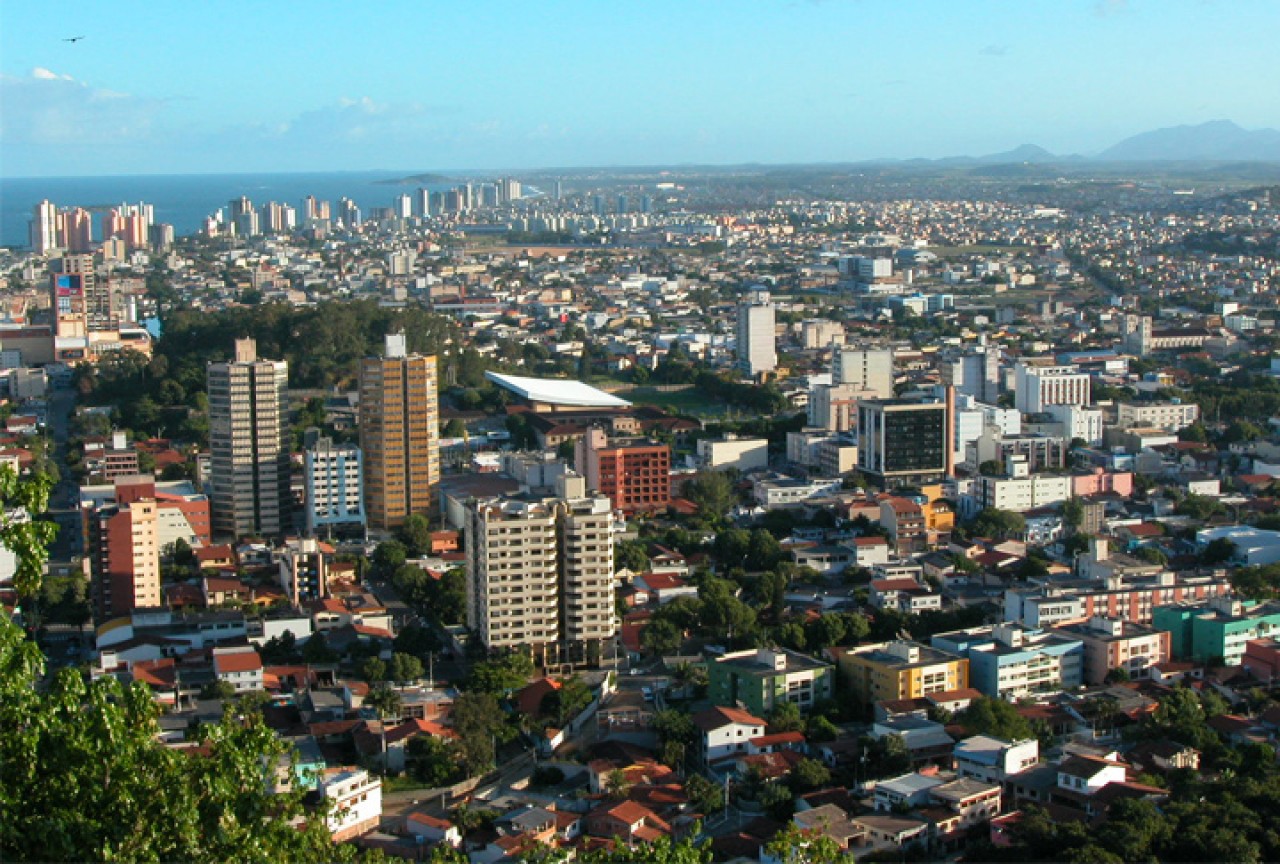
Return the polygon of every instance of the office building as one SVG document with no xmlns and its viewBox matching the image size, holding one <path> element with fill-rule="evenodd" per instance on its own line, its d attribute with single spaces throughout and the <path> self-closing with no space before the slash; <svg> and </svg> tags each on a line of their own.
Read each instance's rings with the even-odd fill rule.
<svg viewBox="0 0 1280 864">
<path fill-rule="evenodd" d="M 755 376 L 774 371 L 777 366 L 775 309 L 767 291 L 753 291 L 739 302 L 737 310 L 737 355 L 740 368 L 749 375 Z"/>
<path fill-rule="evenodd" d="M 969 686 L 969 660 L 910 640 L 866 645 L 842 650 L 837 656 L 837 664 L 843 679 L 862 705 L 869 706 L 878 701 L 919 698 L 931 694 L 962 689 Z"/>
<path fill-rule="evenodd" d="M 613 591 L 613 521 L 611 503 L 601 496 L 585 496 L 582 478 L 572 477 L 560 480 L 561 497 L 533 500 L 496 498 L 471 502 L 466 512 L 467 624 L 490 650 L 519 648 L 530 651 L 545 663 L 595 663 L 612 658 L 612 642 L 617 630 Z"/>
<path fill-rule="evenodd" d="M 883 487 L 889 488 L 935 482 L 952 473 L 953 453 L 950 443 L 953 437 L 950 426 L 951 406 L 946 402 L 933 402 L 903 399 L 861 400 L 858 410 L 859 446 L 858 458 L 859 468 Z"/>
<path fill-rule="evenodd" d="M 785 648 L 761 648 L 732 652 L 715 658 L 708 666 L 708 695 L 712 704 L 731 707 L 739 706 L 756 715 L 766 715 L 778 705 L 792 702 L 805 713 L 817 702 L 831 698 L 833 690 L 833 669 L 831 664 Z"/>
<path fill-rule="evenodd" d="M 1085 650 L 1081 640 L 1058 632 L 1027 628 L 1017 624 L 1004 623 L 995 626 L 981 627 L 935 635 L 931 641 L 933 648 L 968 659 L 972 686 L 987 696 L 1010 700 L 1082 686 Z"/>
<path fill-rule="evenodd" d="M 888 399 L 894 397 L 894 363 L 892 349 L 874 349 L 840 348 L 834 355 L 832 365 L 832 386 L 846 385 L 860 392 L 861 398 Z"/>
<path fill-rule="evenodd" d="M 304 487 L 306 507 L 306 528 L 308 535 L 313 536 L 322 531 L 330 532 L 336 529 L 364 529 L 366 518 L 364 499 L 362 453 L 358 447 L 335 445 L 328 437 L 319 437 L 304 450 Z"/>
<path fill-rule="evenodd" d="M 578 438 L 575 448 L 575 468 L 586 480 L 587 488 L 608 498 L 615 509 L 630 513 L 648 513 L 664 510 L 670 502 L 670 446 L 643 439 L 610 439 L 602 428 L 592 427 Z"/>
<path fill-rule="evenodd" d="M 291 528 L 287 409 L 288 362 L 258 359 L 255 340 L 249 339 L 235 340 L 234 360 L 209 364 L 207 371 L 210 427 L 210 476 L 214 531 L 222 537 L 265 536 L 278 535 Z"/>
<path fill-rule="evenodd" d="M 386 336 L 385 357 L 367 358 L 362 362 L 359 389 L 359 430 L 365 470 L 365 503 L 369 526 L 376 531 L 389 531 L 399 527 L 410 514 L 426 514 L 430 510 L 435 486 L 439 479 L 439 423 L 437 365 L 435 357 L 407 353 L 405 334 L 399 333 Z"/>
</svg>

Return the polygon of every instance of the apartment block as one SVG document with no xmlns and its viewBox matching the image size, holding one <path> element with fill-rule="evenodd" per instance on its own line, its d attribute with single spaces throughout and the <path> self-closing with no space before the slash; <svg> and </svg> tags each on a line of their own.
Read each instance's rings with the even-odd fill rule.
<svg viewBox="0 0 1280 864">
<path fill-rule="evenodd" d="M 988 627 L 981 627 L 935 635 L 930 642 L 934 648 L 968 658 L 973 686 L 988 696 L 1013 700 L 1037 694 L 1077 687 L 1083 683 L 1084 650 L 1081 640 L 1051 631 L 1038 630 L 1007 623 Z"/>
<path fill-rule="evenodd" d="M 1015 367 L 1015 407 L 1024 414 L 1044 413 L 1052 405 L 1087 405 L 1090 401 L 1090 376 L 1071 366 L 1037 365 L 1021 362 Z"/>
<path fill-rule="evenodd" d="M 895 641 L 840 650 L 836 655 L 838 668 L 845 682 L 863 705 L 870 705 L 877 701 L 918 698 L 929 694 L 969 687 L 969 661 L 962 657 L 915 642 Z"/>
<path fill-rule="evenodd" d="M 1280 634 L 1280 601 L 1265 602 L 1242 600 L 1224 596 L 1200 603 L 1174 603 L 1154 609 L 1154 627 L 1171 633 L 1170 649 L 1175 658 L 1203 661 L 1220 661 L 1226 666 L 1236 666 L 1242 663 L 1248 642 Z"/>
<path fill-rule="evenodd" d="M 466 524 L 468 625 L 488 649 L 527 648 L 546 662 L 597 663 L 604 657 L 618 629 L 613 596 L 613 519 L 610 501 L 602 496 L 587 497 L 579 477 L 576 485 L 564 481 L 561 487 L 569 497 L 537 499 L 490 499 L 477 501 L 468 506 Z"/>
<path fill-rule="evenodd" d="M 410 514 L 426 514 L 432 506 L 434 489 L 439 480 L 439 425 L 437 363 L 434 356 L 408 355 L 405 336 L 401 333 L 387 335 L 384 358 L 365 358 L 361 366 L 359 392 L 359 416 L 360 446 L 363 454 L 365 507 L 370 528 L 385 532 L 399 527 Z"/>
<path fill-rule="evenodd" d="M 886 488 L 938 481 L 951 472 L 952 464 L 950 409 L 946 402 L 931 402 L 902 399 L 866 400 L 859 403 L 859 468 Z"/>
<path fill-rule="evenodd" d="M 255 340 L 236 340 L 233 361 L 209 364 L 207 371 L 211 449 L 210 478 L 214 532 L 222 537 L 269 536 L 282 534 L 291 527 L 290 506 L 287 397 L 288 362 L 258 359 Z"/>
<path fill-rule="evenodd" d="M 737 307 L 737 354 L 739 364 L 743 371 L 752 376 L 770 372 L 777 368 L 775 308 L 771 302 L 769 293 L 765 291 L 752 291 Z"/>
<path fill-rule="evenodd" d="M 1149 678 L 1151 667 L 1171 659 L 1171 634 L 1166 631 L 1118 619 L 1095 616 L 1085 622 L 1060 626 L 1053 632 L 1082 641 L 1084 648 L 1084 682 L 1089 685 L 1103 684 L 1111 670 L 1120 669 L 1132 680 Z"/>
<path fill-rule="evenodd" d="M 807 712 L 817 701 L 831 698 L 833 690 L 833 665 L 787 649 L 779 648 L 760 648 L 727 653 L 708 665 L 709 697 L 714 704 L 722 706 L 743 705 L 748 712 L 764 716 L 779 704 L 792 703 Z"/>
<path fill-rule="evenodd" d="M 320 437 L 304 450 L 304 487 L 306 514 L 306 532 L 313 536 L 319 532 L 347 528 L 363 528 L 366 521 L 364 494 L 362 451 L 357 447 L 335 445 L 330 438 Z"/>
</svg>

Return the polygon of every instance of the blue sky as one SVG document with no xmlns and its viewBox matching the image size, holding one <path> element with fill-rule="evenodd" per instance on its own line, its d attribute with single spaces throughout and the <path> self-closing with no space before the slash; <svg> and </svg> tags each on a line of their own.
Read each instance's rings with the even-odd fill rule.
<svg viewBox="0 0 1280 864">
<path fill-rule="evenodd" d="M 407 2 L 154 2 L 39 2 L 6 3 L 0 23 L 0 174 L 18 176 L 301 170 L 521 168 L 690 163 L 813 162 L 983 154 L 1033 142 L 1058 153 L 1094 153 L 1132 134 L 1165 126 L 1228 118 L 1247 128 L 1280 126 L 1279 3 L 1269 0 L 643 0 Z"/>
</svg>

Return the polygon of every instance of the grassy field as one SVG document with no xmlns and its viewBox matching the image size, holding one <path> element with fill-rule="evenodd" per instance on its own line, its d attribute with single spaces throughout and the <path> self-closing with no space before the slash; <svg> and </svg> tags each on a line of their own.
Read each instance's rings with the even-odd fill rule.
<svg viewBox="0 0 1280 864">
<path fill-rule="evenodd" d="M 711 401 L 700 391 L 694 388 L 678 391 L 668 392 L 660 391 L 652 387 L 640 387 L 627 390 L 616 391 L 615 395 L 639 405 L 649 405 L 662 408 L 671 412 L 703 417 L 724 417 L 730 409 L 724 403 Z"/>
</svg>

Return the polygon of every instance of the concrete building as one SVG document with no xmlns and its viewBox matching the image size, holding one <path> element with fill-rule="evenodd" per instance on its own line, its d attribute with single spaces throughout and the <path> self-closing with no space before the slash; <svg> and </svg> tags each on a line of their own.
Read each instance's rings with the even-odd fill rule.
<svg viewBox="0 0 1280 864">
<path fill-rule="evenodd" d="M 1200 418 L 1199 404 L 1168 401 L 1170 402 L 1121 402 L 1117 404 L 1117 425 L 1122 428 L 1154 428 L 1169 432 L 1176 432 L 1195 423 Z"/>
<path fill-rule="evenodd" d="M 329 804 L 326 823 L 334 843 L 343 842 L 363 835 L 377 828 L 382 816 L 382 781 L 362 768 L 346 767 L 326 769 L 319 779 L 319 790 Z"/>
<path fill-rule="evenodd" d="M 1248 641 L 1274 636 L 1280 633 L 1280 601 L 1257 602 L 1225 597 L 1219 597 L 1202 603 L 1176 603 L 1156 608 L 1153 615 L 1153 627 L 1170 632 L 1170 650 L 1175 658 L 1219 662 L 1229 666 L 1241 665 Z"/>
<path fill-rule="evenodd" d="M 329 596 L 328 559 L 315 538 L 290 538 L 277 554 L 279 581 L 290 603 L 296 607 L 307 601 L 322 599 Z"/>
<path fill-rule="evenodd" d="M 956 743 L 953 751 L 957 773 L 962 777 L 970 777 L 993 783 L 1002 783 L 1009 777 L 1033 767 L 1039 762 L 1039 741 L 1034 738 L 1013 742 L 986 735 L 976 735 Z"/>
<path fill-rule="evenodd" d="M 894 357 L 891 349 L 869 349 L 843 348 L 834 353 L 832 365 L 832 382 L 834 386 L 846 386 L 860 392 L 861 398 L 890 399 L 894 396 Z"/>
<path fill-rule="evenodd" d="M 259 360 L 253 339 L 236 340 L 234 360 L 207 365 L 211 461 L 210 478 L 214 530 L 219 536 L 242 537 L 247 535 L 268 536 L 282 534 L 291 527 L 289 488 L 289 454 L 286 445 L 288 430 L 287 399 L 288 367 L 285 361 Z"/>
<path fill-rule="evenodd" d="M 737 354 L 739 365 L 745 373 L 754 377 L 774 370 L 777 366 L 775 309 L 767 291 L 754 291 L 742 299 L 737 309 Z"/>
<path fill-rule="evenodd" d="M 437 365 L 435 356 L 408 355 L 405 334 L 387 335 L 384 358 L 365 358 L 361 363 L 359 406 L 360 447 L 363 454 L 365 506 L 369 527 L 385 533 L 399 527 L 410 514 L 427 514 L 432 505 L 434 490 L 440 475 Z"/>
<path fill-rule="evenodd" d="M 1072 496 L 1072 477 L 1046 474 L 1030 474 L 1026 456 L 1016 455 L 1006 459 L 1006 473 L 1001 476 L 980 475 L 974 478 L 979 506 L 983 508 L 996 508 L 1019 513 L 1064 502 Z"/>
<path fill-rule="evenodd" d="M 708 666 L 709 683 L 708 696 L 714 704 L 725 706 L 742 705 L 747 711 L 760 715 L 768 714 L 776 705 L 790 702 L 806 712 L 818 701 L 831 698 L 833 691 L 833 670 L 830 664 L 784 648 L 762 648 L 733 652 L 716 658 Z"/>
<path fill-rule="evenodd" d="M 99 619 L 107 619 L 128 614 L 137 608 L 154 608 L 162 605 L 160 578 L 160 547 L 157 526 L 157 508 L 153 488 L 149 495 L 144 484 L 117 486 L 115 503 L 85 511 L 95 605 Z"/>
<path fill-rule="evenodd" d="M 304 485 L 307 534 L 313 536 L 320 532 L 346 528 L 363 530 L 366 522 L 363 485 L 363 463 L 361 450 L 357 447 L 336 445 L 328 437 L 319 437 L 304 450 Z"/>
<path fill-rule="evenodd" d="M 902 399 L 861 401 L 859 405 L 859 468 L 885 488 L 935 482 L 952 473 L 950 411 L 947 402 L 930 402 Z"/>
<path fill-rule="evenodd" d="M 629 513 L 655 512 L 665 509 L 670 501 L 670 446 L 642 439 L 610 439 L 603 429 L 594 426 L 577 440 L 575 455 L 575 469 L 585 478 L 587 488 L 608 498 L 614 508 Z"/>
<path fill-rule="evenodd" d="M 1087 405 L 1090 401 L 1090 375 L 1078 371 L 1075 366 L 1035 365 L 1021 361 L 1015 368 L 1015 407 L 1024 414 L 1044 413 L 1052 405 Z"/>
<path fill-rule="evenodd" d="M 714 469 L 735 468 L 742 472 L 768 468 L 768 440 L 761 438 L 740 438 L 730 435 L 720 440 L 705 439 L 699 440 L 697 445 L 699 459 L 703 466 Z"/>
<path fill-rule="evenodd" d="M 973 686 L 990 697 L 1014 700 L 1040 693 L 1053 692 L 1080 686 L 1083 682 L 1084 650 L 1081 640 L 1051 631 L 1036 630 L 1015 624 L 1006 623 L 935 635 L 931 641 L 932 647 L 968 658 Z"/>
<path fill-rule="evenodd" d="M 840 650 L 836 655 L 839 670 L 845 684 L 849 686 L 861 704 L 868 707 L 876 701 L 919 698 L 929 694 L 969 687 L 969 661 L 962 657 L 915 642 L 893 641 Z"/>
<path fill-rule="evenodd" d="M 1151 666 L 1171 660 L 1171 636 L 1169 632 L 1119 619 L 1095 616 L 1082 623 L 1061 625 L 1053 631 L 1070 638 L 1080 640 L 1084 647 L 1084 682 L 1089 685 L 1103 684 L 1111 670 L 1121 669 L 1132 680 L 1149 678 Z"/>
<path fill-rule="evenodd" d="M 613 596 L 613 518 L 608 498 L 584 496 L 581 479 L 575 477 L 577 489 L 567 482 L 560 488 L 572 496 L 537 500 L 495 499 L 476 501 L 468 508 L 466 525 L 468 625 L 488 649 L 527 648 L 546 662 L 596 663 L 603 659 L 618 629 Z"/>
<path fill-rule="evenodd" d="M 705 766 L 737 755 L 749 753 L 750 741 L 765 735 L 766 721 L 746 711 L 731 707 L 718 706 L 691 716 L 692 722 L 699 732 L 698 743 L 699 762 Z"/>
</svg>

